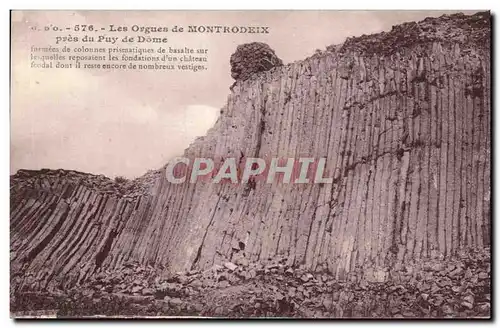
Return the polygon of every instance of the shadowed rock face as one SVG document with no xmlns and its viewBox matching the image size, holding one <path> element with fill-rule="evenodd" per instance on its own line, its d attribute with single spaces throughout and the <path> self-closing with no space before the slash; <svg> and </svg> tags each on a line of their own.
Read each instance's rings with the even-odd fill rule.
<svg viewBox="0 0 500 328">
<path fill-rule="evenodd" d="M 351 40 L 336 48 L 297 62 L 260 73 L 255 69 L 245 70 L 241 60 L 234 72 L 238 80 L 217 123 L 204 137 L 196 140 L 185 152 L 185 157 L 234 158 L 247 157 L 327 157 L 325 175 L 334 177 L 334 184 L 268 184 L 257 182 L 255 186 L 204 183 L 171 185 L 159 170 L 122 187 L 108 179 L 58 171 L 17 174 L 11 178 L 11 259 L 13 284 L 38 289 L 53 284 L 64 287 L 92 277 L 103 270 L 114 270 L 130 260 L 168 272 L 204 269 L 216 264 L 243 258 L 251 262 L 260 262 L 280 256 L 290 266 L 319 272 L 328 271 L 341 280 L 353 274 L 369 281 L 385 281 L 390 270 L 428 259 L 435 261 L 452 256 L 465 247 L 482 247 L 490 245 L 490 156 L 491 142 L 489 17 L 485 13 L 471 16 L 445 16 L 432 21 L 433 30 L 421 38 L 419 32 L 429 21 L 396 27 L 390 32 Z M 251 55 L 244 50 L 244 55 L 233 55 L 232 62 Z M 409 31 L 415 40 L 408 42 L 404 32 Z"/>
<path fill-rule="evenodd" d="M 238 46 L 235 53 L 231 55 L 230 61 L 231 69 L 231 76 L 236 80 L 246 80 L 254 74 L 272 69 L 274 67 L 283 65 L 282 61 L 276 55 L 274 51 L 267 44 L 259 42 L 243 44 Z"/>
</svg>

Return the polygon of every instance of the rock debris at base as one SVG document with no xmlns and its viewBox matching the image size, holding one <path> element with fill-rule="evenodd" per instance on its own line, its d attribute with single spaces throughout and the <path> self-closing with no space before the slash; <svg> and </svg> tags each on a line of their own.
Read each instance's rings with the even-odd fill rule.
<svg viewBox="0 0 500 328">
<path fill-rule="evenodd" d="M 266 264 L 248 263 L 241 265 L 229 262 L 204 271 L 195 270 L 163 277 L 157 270 L 131 263 L 116 271 L 99 273 L 90 281 L 67 291 L 49 290 L 42 292 L 30 292 L 28 287 L 11 296 L 11 311 L 21 310 L 57 310 L 59 317 L 106 315 L 115 316 L 179 316 L 258 317 L 371 318 L 469 318 L 473 317 L 486 318 L 490 316 L 490 249 L 464 251 L 454 259 L 447 261 L 437 261 L 418 263 L 389 273 L 390 280 L 383 282 L 370 282 L 359 278 L 354 274 L 348 276 L 346 281 L 338 281 L 326 273 L 312 273 L 300 268 L 287 266 L 285 259 L 275 259 Z"/>
</svg>

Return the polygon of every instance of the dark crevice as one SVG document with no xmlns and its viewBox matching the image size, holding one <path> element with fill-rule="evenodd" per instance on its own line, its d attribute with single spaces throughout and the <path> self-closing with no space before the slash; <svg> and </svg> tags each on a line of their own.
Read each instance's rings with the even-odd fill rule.
<svg viewBox="0 0 500 328">
<path fill-rule="evenodd" d="M 220 198 L 219 198 L 214 208 L 214 211 L 211 218 L 208 226 L 206 227 L 205 232 L 199 247 L 197 251 L 197 254 L 194 260 L 190 270 L 194 270 L 199 261 L 201 257 L 201 252 L 204 245 L 207 234 L 209 229 L 212 224 L 216 214 L 219 202 L 220 202 Z"/>
<path fill-rule="evenodd" d="M 110 250 L 114 240 L 118 234 L 116 230 L 114 228 L 110 233 L 105 243 L 102 248 L 96 256 L 95 261 L 96 266 L 95 267 L 94 272 L 95 272 L 99 269 L 109 253 Z"/>
<path fill-rule="evenodd" d="M 70 207 L 66 205 L 66 208 L 63 214 L 59 220 L 51 231 L 33 250 L 28 254 L 24 260 L 24 262 L 31 262 L 50 242 L 58 232 L 68 215 L 70 208 Z M 56 204 L 52 205 L 56 207 Z"/>
</svg>

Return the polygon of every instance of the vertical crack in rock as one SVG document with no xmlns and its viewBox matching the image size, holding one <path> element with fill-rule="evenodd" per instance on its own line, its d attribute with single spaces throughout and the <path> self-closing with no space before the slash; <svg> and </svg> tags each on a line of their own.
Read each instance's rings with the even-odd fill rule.
<svg viewBox="0 0 500 328">
<path fill-rule="evenodd" d="M 114 240 L 118 234 L 115 230 L 112 230 L 107 239 L 104 245 L 100 251 L 98 253 L 95 258 L 95 270 L 93 271 L 97 271 L 102 265 L 107 256 L 111 249 Z"/>
<path fill-rule="evenodd" d="M 221 198 L 219 198 L 216 203 L 214 209 L 213 213 L 209 221 L 209 223 L 205 230 L 204 234 L 197 251 L 196 256 L 191 266 L 191 270 L 195 269 L 201 257 L 202 250 L 209 230 L 212 225 L 217 212 L 218 206 Z"/>
<path fill-rule="evenodd" d="M 40 254 L 53 239 L 59 231 L 67 216 L 70 209 L 68 206 L 63 203 L 64 208 L 65 207 L 64 211 L 59 219 L 55 225 L 52 229 L 39 244 L 35 247 L 30 252 L 26 257 L 23 262 L 28 263 L 32 261 L 38 254 Z M 52 207 L 52 212 L 54 212 L 56 208 L 59 204 L 54 203 L 51 207 Z"/>
</svg>

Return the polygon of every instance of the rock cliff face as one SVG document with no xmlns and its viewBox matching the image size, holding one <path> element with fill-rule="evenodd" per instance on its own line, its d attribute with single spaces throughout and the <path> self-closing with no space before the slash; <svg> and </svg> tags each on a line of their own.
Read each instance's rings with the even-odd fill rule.
<svg viewBox="0 0 500 328">
<path fill-rule="evenodd" d="M 490 13 L 479 13 L 472 16 L 452 15 L 394 27 L 390 32 L 350 39 L 304 60 L 255 74 L 244 80 L 237 80 L 218 121 L 205 137 L 199 138 L 186 150 L 185 156 L 221 159 L 232 157 L 326 157 L 326 174 L 335 178 L 332 184 L 285 184 L 281 183 L 248 185 L 198 183 L 174 185 L 168 182 L 162 170 L 154 171 L 136 181 L 121 185 L 103 177 L 65 171 L 21 171 L 11 178 L 11 259 L 12 279 L 15 286 L 27 285 L 35 289 L 53 285 L 62 287 L 81 282 L 104 269 L 114 269 L 131 260 L 169 272 L 208 268 L 214 264 L 243 258 L 257 262 L 278 256 L 285 258 L 289 265 L 333 273 L 339 280 L 350 276 L 383 282 L 391 269 L 428 259 L 437 260 L 451 256 L 465 247 L 481 247 L 490 245 L 490 151 L 491 147 L 490 74 Z"/>
</svg>

